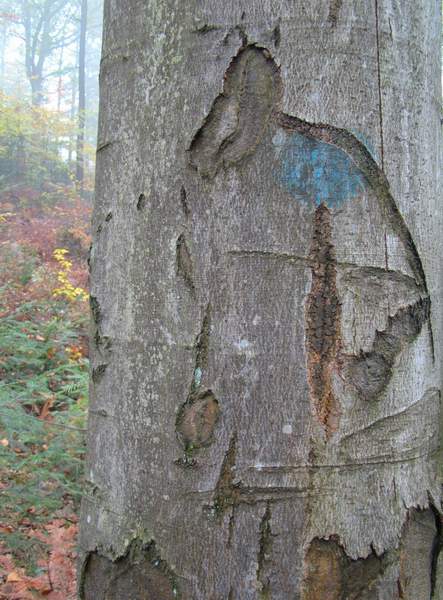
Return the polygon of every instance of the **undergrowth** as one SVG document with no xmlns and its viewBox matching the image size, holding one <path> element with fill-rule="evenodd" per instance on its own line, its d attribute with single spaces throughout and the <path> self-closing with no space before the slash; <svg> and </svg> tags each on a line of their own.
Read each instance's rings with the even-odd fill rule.
<svg viewBox="0 0 443 600">
<path fill-rule="evenodd" d="M 85 439 L 88 375 L 86 352 L 81 340 L 85 338 L 87 311 L 85 302 L 71 310 L 72 303 L 62 298 L 51 298 L 26 301 L 10 310 L 5 310 L 1 300 L 9 297 L 7 285 L 0 289 L 0 415 L 0 540 L 10 551 L 18 563 L 32 572 L 43 543 L 40 538 L 29 536 L 30 530 L 50 522 L 56 514 L 75 513 L 81 497 L 82 481 L 82 467 Z"/>
</svg>

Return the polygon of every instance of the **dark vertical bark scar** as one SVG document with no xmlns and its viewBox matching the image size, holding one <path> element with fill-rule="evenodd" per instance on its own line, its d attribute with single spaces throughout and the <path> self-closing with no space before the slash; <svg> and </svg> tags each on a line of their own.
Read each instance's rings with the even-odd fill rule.
<svg viewBox="0 0 443 600">
<path fill-rule="evenodd" d="M 431 505 L 431 510 L 432 510 L 435 522 L 435 534 L 432 546 L 430 579 L 431 589 L 431 598 L 435 597 L 437 582 L 437 572 L 440 555 L 443 547 L 443 525 L 441 512 L 436 509 L 432 503 Z"/>
<path fill-rule="evenodd" d="M 182 186 L 180 190 L 180 200 L 182 209 L 184 214 L 186 218 L 188 218 L 190 214 L 190 212 L 187 200 L 187 194 L 186 190 L 184 186 Z"/>
<path fill-rule="evenodd" d="M 424 298 L 411 305 L 397 311 L 393 317 L 389 317 L 387 328 L 383 331 L 376 331 L 375 337 L 371 351 L 364 353 L 357 357 L 347 357 L 343 359 L 343 370 L 347 379 L 365 400 L 372 400 L 377 398 L 384 390 L 391 379 L 396 358 L 403 348 L 417 337 L 421 330 L 424 323 L 429 319 L 430 307 L 430 298 Z"/>
<path fill-rule="evenodd" d="M 413 238 L 392 196 L 387 178 L 365 145 L 349 131 L 324 124 L 311 123 L 278 111 L 282 87 L 279 70 L 267 50 L 248 45 L 241 49 L 226 71 L 223 92 L 216 98 L 206 119 L 192 141 L 189 150 L 190 161 L 201 177 L 214 177 L 220 168 L 234 165 L 254 151 L 263 138 L 269 122 L 299 134 L 334 146 L 346 153 L 374 193 L 384 215 L 402 244 L 422 300 L 403 309 L 389 319 L 388 328 L 383 332 L 376 332 L 373 350 L 358 357 L 342 357 L 340 338 L 340 306 L 336 288 L 336 263 L 331 238 L 330 213 L 326 206 L 320 205 L 315 212 L 314 238 L 311 246 L 312 288 L 306 306 L 306 341 L 308 380 L 315 414 L 328 435 L 338 427 L 339 406 L 332 389 L 332 373 L 338 368 L 346 375 L 349 382 L 363 398 L 374 399 L 384 390 L 391 378 L 395 360 L 406 343 L 411 343 L 420 332 L 425 322 L 429 325 L 431 351 L 434 355 L 433 338 L 430 316 L 431 305 L 424 268 Z M 342 4 L 342 0 L 330 0 L 328 20 L 335 26 Z M 276 30 L 276 41 L 280 33 Z"/>
<path fill-rule="evenodd" d="M 197 337 L 195 346 L 196 350 L 195 370 L 196 372 L 199 368 L 202 373 L 207 367 L 210 337 L 211 317 L 211 306 L 209 302 L 206 306 L 205 312 L 203 318 L 201 329 Z M 195 376 L 194 378 L 194 385 L 195 383 Z"/>
<path fill-rule="evenodd" d="M 253 152 L 262 139 L 279 93 L 279 85 L 278 70 L 274 62 L 266 51 L 253 46 L 248 46 L 241 50 L 231 63 L 226 72 L 223 91 L 215 100 L 205 121 L 192 140 L 189 151 L 190 163 L 202 177 L 213 178 L 221 167 L 234 165 Z"/>
<path fill-rule="evenodd" d="M 280 26 L 278 23 L 273 30 L 272 36 L 273 40 L 274 46 L 276 49 L 279 48 L 281 41 L 281 33 Z"/>
<path fill-rule="evenodd" d="M 238 494 L 238 486 L 235 486 L 233 470 L 235 467 L 236 457 L 237 436 L 235 432 L 231 437 L 228 449 L 225 455 L 221 468 L 219 477 L 215 488 L 214 495 L 213 508 L 218 515 L 223 514 L 227 508 L 235 506 L 237 504 Z"/>
<path fill-rule="evenodd" d="M 338 19 L 340 11 L 342 6 L 343 0 L 331 0 L 330 2 L 328 18 L 328 22 L 330 23 L 332 27 L 336 27 Z"/>
<path fill-rule="evenodd" d="M 176 420 L 176 432 L 186 451 L 190 451 L 207 445 L 212 442 L 214 430 L 220 413 L 219 404 L 212 391 L 202 387 L 202 378 L 207 366 L 209 348 L 211 307 L 208 302 L 203 318 L 201 328 L 195 343 L 195 366 L 188 396 L 178 412 Z"/>
<path fill-rule="evenodd" d="M 109 359 L 112 346 L 111 338 L 102 335 L 102 313 L 99 301 L 95 296 L 91 295 L 89 299 L 91 316 L 92 332 L 91 336 L 95 349 L 97 352 L 91 362 L 91 375 L 93 383 L 97 383 L 101 380 L 105 373 Z"/>
<path fill-rule="evenodd" d="M 145 194 L 141 193 L 138 198 L 136 208 L 137 206 L 137 210 L 140 211 L 144 209 L 146 207 L 147 201 Z"/>
<path fill-rule="evenodd" d="M 429 316 L 431 303 L 424 268 L 416 245 L 404 219 L 391 193 L 388 180 L 382 169 L 381 170 L 365 145 L 351 133 L 346 130 L 337 128 L 330 125 L 308 123 L 298 118 L 277 112 L 276 117 L 278 122 L 281 126 L 312 138 L 317 139 L 336 146 L 347 153 L 373 190 L 382 209 L 393 230 L 400 240 L 405 251 L 407 261 L 413 274 L 419 290 L 426 296 L 426 300 L 429 304 Z M 434 360 L 434 346 L 432 326 L 430 318 L 428 318 L 430 345 L 431 352 Z"/>
<path fill-rule="evenodd" d="M 306 307 L 306 344 L 308 381 L 314 410 L 318 419 L 328 434 L 337 429 L 339 414 L 339 406 L 332 389 L 332 372 L 337 367 L 339 351 L 341 346 L 340 335 L 341 310 L 336 287 L 336 263 L 334 249 L 331 238 L 331 213 L 325 205 L 321 204 L 315 211 L 314 229 L 310 255 L 311 262 L 312 284 Z"/>
<path fill-rule="evenodd" d="M 272 547 L 271 514 L 270 505 L 269 501 L 266 505 L 266 509 L 260 524 L 260 530 L 259 549 L 257 559 L 257 581 L 260 587 L 259 596 L 261 600 L 271 600 L 271 591 L 270 580 L 266 573 L 266 566 L 269 561 Z"/>
<path fill-rule="evenodd" d="M 348 557 L 338 542 L 332 538 L 327 540 L 315 538 L 311 543 L 305 557 L 301 600 L 345 600 L 376 597 L 374 587 L 378 578 L 382 575 L 389 563 L 387 554 L 378 557 L 373 551 L 367 558 L 354 560 Z"/>
<path fill-rule="evenodd" d="M 154 542 L 144 544 L 135 540 L 130 546 L 125 556 L 112 560 L 96 552 L 89 553 L 84 566 L 80 584 L 80 600 L 119 600 L 126 598 L 141 600 L 175 600 L 179 597 L 175 575 L 160 555 Z"/>
<path fill-rule="evenodd" d="M 176 247 L 176 263 L 177 273 L 182 276 L 189 289 L 193 292 L 195 288 L 193 277 L 193 264 L 191 254 L 186 242 L 185 234 L 181 234 L 177 240 Z"/>
</svg>

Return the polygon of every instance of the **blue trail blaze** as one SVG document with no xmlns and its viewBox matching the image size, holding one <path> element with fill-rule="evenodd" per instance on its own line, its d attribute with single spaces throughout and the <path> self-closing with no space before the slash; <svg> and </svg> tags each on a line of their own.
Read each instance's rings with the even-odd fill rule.
<svg viewBox="0 0 443 600">
<path fill-rule="evenodd" d="M 293 132 L 274 141 L 279 148 L 280 167 L 278 175 L 279 182 L 297 199 L 304 202 L 319 205 L 323 203 L 330 207 L 338 207 L 344 202 L 354 198 L 361 194 L 365 187 L 365 180 L 363 175 L 345 152 L 333 145 Z"/>
</svg>

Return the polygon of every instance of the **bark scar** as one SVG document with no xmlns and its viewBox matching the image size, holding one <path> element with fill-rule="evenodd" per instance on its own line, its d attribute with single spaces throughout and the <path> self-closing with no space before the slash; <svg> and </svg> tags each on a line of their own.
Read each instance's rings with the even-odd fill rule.
<svg viewBox="0 0 443 600">
<path fill-rule="evenodd" d="M 241 49 L 232 61 L 226 72 L 222 93 L 216 98 L 206 119 L 193 138 L 189 150 L 190 163 L 202 177 L 213 178 L 222 166 L 230 166 L 239 162 L 254 151 L 264 136 L 279 90 L 278 70 L 268 51 L 250 45 Z"/>
<path fill-rule="evenodd" d="M 322 204 L 315 211 L 313 236 L 310 257 L 311 261 L 312 283 L 305 314 L 306 326 L 307 373 L 313 407 L 318 419 L 325 429 L 327 436 L 337 429 L 339 416 L 339 406 L 332 389 L 332 372 L 338 365 L 338 358 L 341 346 L 340 334 L 341 324 L 341 310 L 336 287 L 336 266 L 335 255 L 331 237 L 331 214 L 326 205 Z"/>
</svg>

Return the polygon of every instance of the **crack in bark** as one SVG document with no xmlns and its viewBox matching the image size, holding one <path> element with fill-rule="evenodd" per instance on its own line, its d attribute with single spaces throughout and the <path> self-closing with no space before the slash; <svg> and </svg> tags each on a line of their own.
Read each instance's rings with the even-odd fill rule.
<svg viewBox="0 0 443 600">
<path fill-rule="evenodd" d="M 270 504 L 268 501 L 260 525 L 259 549 L 257 559 L 257 581 L 260 586 L 259 596 L 261 600 L 271 600 L 271 592 L 270 579 L 265 574 L 265 567 L 268 562 L 272 548 L 271 514 Z"/>
<path fill-rule="evenodd" d="M 209 302 L 205 310 L 200 331 L 195 341 L 195 366 L 188 396 L 178 412 L 176 420 L 176 431 L 187 452 L 206 446 L 213 441 L 213 433 L 220 414 L 219 404 L 211 389 L 202 389 L 201 381 L 207 366 L 210 337 L 211 306 Z M 189 455 L 184 463 L 190 467 Z"/>
<path fill-rule="evenodd" d="M 145 194 L 141 193 L 138 198 L 136 207 L 138 211 L 141 211 L 145 208 L 147 204 L 147 200 Z"/>
<path fill-rule="evenodd" d="M 219 515 L 223 514 L 227 508 L 236 504 L 237 504 L 238 492 L 238 485 L 234 484 L 234 480 L 233 469 L 235 468 L 236 458 L 237 435 L 235 432 L 231 437 L 228 449 L 223 460 L 218 480 L 214 492 L 214 499 L 212 507 L 216 514 Z"/>
<path fill-rule="evenodd" d="M 311 290 L 307 301 L 305 317 L 306 321 L 306 342 L 308 382 L 314 410 L 319 421 L 325 429 L 327 436 L 337 429 L 340 410 L 332 388 L 332 372 L 339 366 L 338 359 L 341 346 L 341 310 L 336 287 L 336 265 L 334 248 L 332 244 L 331 214 L 326 205 L 322 204 L 315 211 L 313 236 L 310 257 L 312 264 L 312 279 Z"/>
<path fill-rule="evenodd" d="M 187 194 L 186 190 L 184 186 L 182 186 L 180 190 L 180 200 L 183 212 L 186 218 L 189 218 L 190 214 L 190 210 L 187 201 Z"/>
<path fill-rule="evenodd" d="M 194 293 L 195 289 L 193 278 L 193 265 L 191 253 L 187 245 L 185 235 L 181 234 L 177 239 L 176 248 L 176 262 L 177 274 L 181 275 L 191 292 Z"/>
<path fill-rule="evenodd" d="M 378 0 L 374 0 L 376 36 L 377 69 L 378 88 L 379 106 L 379 115 L 380 137 L 380 151 L 381 165 L 382 171 L 384 168 L 384 144 L 383 121 L 382 89 L 381 82 L 381 72 L 380 49 L 380 39 L 379 16 Z"/>
</svg>

